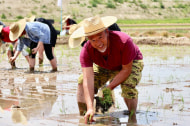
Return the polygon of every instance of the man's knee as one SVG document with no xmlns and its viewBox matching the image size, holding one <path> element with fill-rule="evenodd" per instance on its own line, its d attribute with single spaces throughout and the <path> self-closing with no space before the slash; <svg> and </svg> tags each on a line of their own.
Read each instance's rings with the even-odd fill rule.
<svg viewBox="0 0 190 126">
<path fill-rule="evenodd" d="M 135 88 L 126 87 L 122 87 L 122 95 L 121 93 L 122 97 L 129 99 L 134 99 L 138 98 L 138 90 Z"/>
</svg>

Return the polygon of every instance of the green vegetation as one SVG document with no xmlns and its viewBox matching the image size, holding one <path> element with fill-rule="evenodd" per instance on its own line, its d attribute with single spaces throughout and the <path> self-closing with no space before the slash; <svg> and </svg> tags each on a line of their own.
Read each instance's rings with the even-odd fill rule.
<svg viewBox="0 0 190 126">
<path fill-rule="evenodd" d="M 176 37 L 182 37 L 184 35 L 178 34 L 176 34 Z"/>
<path fill-rule="evenodd" d="M 32 11 L 30 12 L 34 15 L 38 14 L 36 13 L 38 12 Z"/>
<path fill-rule="evenodd" d="M 31 0 L 34 1 L 36 3 L 40 3 L 40 1 L 36 0 Z"/>
<path fill-rule="evenodd" d="M 140 7 L 144 9 L 147 9 L 147 6 L 144 4 L 140 4 Z"/>
<path fill-rule="evenodd" d="M 126 1 L 122 0 L 113 0 L 116 2 L 120 3 L 124 3 Z"/>
<path fill-rule="evenodd" d="M 97 112 L 100 107 L 102 113 L 104 113 L 109 110 L 110 106 L 111 107 L 113 103 L 112 95 L 112 91 L 108 88 L 104 88 L 102 91 L 103 93 L 103 97 L 95 97 L 96 101 L 96 110 Z"/>
<path fill-rule="evenodd" d="M 12 52 L 13 50 L 13 45 L 11 44 L 10 43 L 9 47 Z"/>
<path fill-rule="evenodd" d="M 42 10 L 43 13 L 47 13 L 47 10 Z"/>
<path fill-rule="evenodd" d="M 118 20 L 117 23 L 120 24 L 158 24 L 159 22 L 159 24 L 174 23 L 190 23 L 190 18 L 187 18 L 183 19 L 138 19 L 134 20 L 130 19 L 124 20 Z"/>
<path fill-rule="evenodd" d="M 106 2 L 106 7 L 109 8 L 116 8 L 116 7 L 112 1 L 110 0 L 108 0 L 107 4 Z"/>
<path fill-rule="evenodd" d="M 163 32 L 163 36 L 166 37 L 168 37 L 168 35 L 169 37 L 168 32 Z"/>
<path fill-rule="evenodd" d="M 32 55 L 32 52 L 30 48 L 27 47 L 26 50 L 31 58 Z"/>
<path fill-rule="evenodd" d="M 1 15 L 2 20 L 3 19 L 6 19 L 6 17 L 4 13 Z"/>
<path fill-rule="evenodd" d="M 46 5 L 44 5 L 40 8 L 44 9 L 42 8 L 47 8 Z"/>
<path fill-rule="evenodd" d="M 15 18 L 19 19 L 23 19 L 24 17 L 20 15 Z"/>
<path fill-rule="evenodd" d="M 165 9 L 165 7 L 163 3 L 161 1 L 160 3 L 160 7 L 161 9 Z"/>
<path fill-rule="evenodd" d="M 168 45 L 170 46 L 166 45 L 164 46 L 158 45 L 139 45 L 140 50 L 141 48 L 141 52 L 142 52 L 144 57 L 149 56 L 167 57 L 172 55 L 173 56 L 177 57 L 181 56 L 188 55 L 190 54 L 189 46 L 174 46 Z M 161 53 L 156 53 L 159 52 Z"/>
</svg>

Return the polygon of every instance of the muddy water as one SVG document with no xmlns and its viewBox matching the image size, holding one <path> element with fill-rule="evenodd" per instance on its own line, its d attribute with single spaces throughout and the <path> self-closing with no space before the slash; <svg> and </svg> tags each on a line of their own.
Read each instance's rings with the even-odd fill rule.
<svg viewBox="0 0 190 126">
<path fill-rule="evenodd" d="M 39 67 L 37 57 L 35 72 L 30 74 L 28 71 L 28 65 L 23 56 L 19 56 L 16 62 L 17 69 L 12 71 L 7 59 L 6 54 L 0 54 L 0 122 L 1 126 L 8 125 L 27 125 L 31 126 L 38 125 L 45 125 L 50 126 L 54 125 L 61 126 L 69 126 L 84 125 L 83 117 L 78 116 L 78 109 L 76 99 L 77 79 L 81 71 L 79 61 L 79 56 L 80 48 L 74 49 L 69 49 L 67 45 L 58 45 L 56 48 L 56 53 L 59 71 L 54 73 L 50 73 L 51 68 L 49 63 L 45 56 L 44 65 Z M 138 110 L 135 118 L 130 119 L 128 115 L 124 114 L 126 107 L 120 95 L 121 93 L 120 87 L 117 87 L 114 91 L 116 99 L 115 100 L 115 107 L 108 113 L 104 115 L 100 114 L 95 115 L 96 122 L 92 125 L 133 125 L 135 124 L 130 122 L 136 122 L 135 125 L 180 125 L 185 126 L 189 124 L 190 110 L 190 52 L 189 47 L 181 46 L 178 47 L 174 46 L 155 46 L 141 45 L 139 46 L 143 53 L 145 66 L 143 72 L 143 76 L 141 82 L 138 86 L 139 94 Z"/>
</svg>

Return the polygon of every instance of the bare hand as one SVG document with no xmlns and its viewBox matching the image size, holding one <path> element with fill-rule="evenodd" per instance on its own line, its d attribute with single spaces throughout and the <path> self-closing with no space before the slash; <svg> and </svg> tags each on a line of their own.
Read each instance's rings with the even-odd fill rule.
<svg viewBox="0 0 190 126">
<path fill-rule="evenodd" d="M 32 54 L 36 54 L 38 50 L 37 48 L 33 48 L 32 50 Z"/>
<path fill-rule="evenodd" d="M 93 118 L 94 114 L 93 110 L 88 110 L 85 115 L 84 117 L 85 123 L 86 124 L 94 122 Z"/>
<path fill-rule="evenodd" d="M 10 63 L 12 63 L 17 59 L 14 57 L 10 57 L 9 60 Z"/>
</svg>

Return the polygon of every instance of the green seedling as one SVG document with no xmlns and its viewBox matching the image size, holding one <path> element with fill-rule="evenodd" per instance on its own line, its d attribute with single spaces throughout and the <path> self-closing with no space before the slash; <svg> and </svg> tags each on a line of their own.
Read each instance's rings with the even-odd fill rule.
<svg viewBox="0 0 190 126">
<path fill-rule="evenodd" d="M 10 43 L 9 47 L 11 51 L 12 53 L 13 51 L 13 45 L 11 44 Z"/>
<path fill-rule="evenodd" d="M 32 54 L 32 50 L 31 49 L 27 47 L 26 50 L 29 54 L 30 57 Z"/>
<path fill-rule="evenodd" d="M 108 88 L 104 88 L 103 91 L 103 97 L 95 97 L 96 101 L 96 111 L 97 113 L 100 108 L 102 113 L 103 113 L 107 112 L 109 108 L 113 105 L 112 93 L 110 89 Z"/>
<path fill-rule="evenodd" d="M 134 110 L 131 110 L 129 117 L 129 119 L 131 119 L 134 113 Z"/>
<path fill-rule="evenodd" d="M 90 115 L 89 119 L 89 123 L 91 121 L 92 117 L 92 115 Z"/>
</svg>

